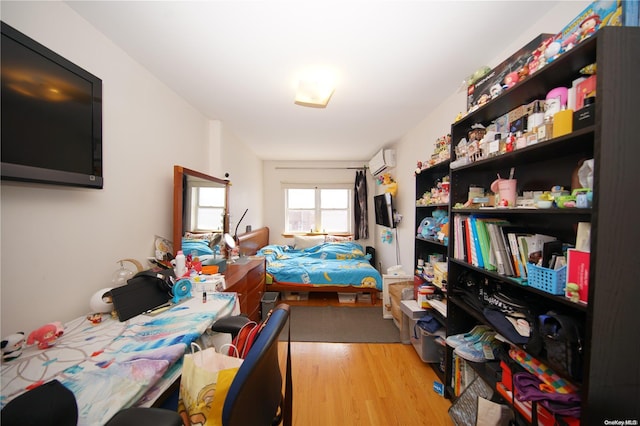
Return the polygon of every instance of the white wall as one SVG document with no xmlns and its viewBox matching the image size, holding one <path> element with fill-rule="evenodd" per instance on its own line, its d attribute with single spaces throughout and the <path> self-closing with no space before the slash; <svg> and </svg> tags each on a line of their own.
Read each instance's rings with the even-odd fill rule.
<svg viewBox="0 0 640 426">
<path fill-rule="evenodd" d="M 396 209 L 405 216 L 398 228 L 398 238 L 400 249 L 400 264 L 404 265 L 404 270 L 410 273 L 414 268 L 415 205 L 416 196 L 415 191 L 415 182 L 413 174 L 417 161 L 428 159 L 433 152 L 436 139 L 441 136 L 450 133 L 451 124 L 459 112 L 466 110 L 466 91 L 455 93 L 458 88 L 452 88 L 452 95 L 443 101 L 438 108 L 404 136 L 397 145 L 397 164 L 395 176 L 399 184 Z M 554 7 L 541 19 L 528 27 L 524 26 L 527 17 L 523 17 L 523 31 L 520 35 L 515 35 L 510 42 L 505 41 L 505 47 L 503 53 L 492 59 L 487 57 L 487 64 L 478 64 L 478 69 L 481 65 L 496 66 L 541 33 L 557 33 L 586 7 L 591 2 L 585 1 L 568 1 L 559 3 Z M 384 253 L 384 263 L 395 264 L 392 252 L 378 250 L 378 253 Z M 462 72 L 454 71 L 462 75 L 470 74 L 475 70 L 463 70 Z M 452 52 L 452 55 L 459 54 L 464 54 L 464 52 Z M 541 7 L 548 7 L 545 3 L 541 1 Z"/>
<path fill-rule="evenodd" d="M 231 182 L 230 193 L 230 232 L 233 233 L 246 209 L 248 209 L 247 214 L 239 225 L 238 234 L 244 233 L 247 225 L 251 225 L 253 230 L 263 226 L 263 210 L 264 206 L 262 182 L 263 176 L 263 163 L 242 141 L 238 139 L 228 127 L 223 124 L 221 133 L 223 140 L 221 154 L 223 161 L 223 172 L 218 175 L 223 176 L 227 171 Z"/>
<path fill-rule="evenodd" d="M 172 237 L 172 205 L 173 165 L 177 164 L 221 177 L 228 170 L 233 182 L 230 205 L 232 217 L 240 218 L 246 198 L 259 200 L 262 186 L 259 160 L 221 126 L 208 120 L 107 39 L 62 2 L 3 2 L 0 12 L 2 20 L 99 77 L 103 80 L 103 131 L 104 189 L 97 190 L 8 182 L 1 183 L 1 271 L 0 292 L 2 336 L 21 330 L 27 333 L 49 321 L 66 321 L 89 312 L 88 300 L 97 289 L 109 286 L 119 259 L 132 257 L 142 261 L 153 254 L 154 235 Z M 250 223 L 255 227 L 261 226 L 261 209 L 255 208 Z"/>
<path fill-rule="evenodd" d="M 284 195 L 282 188 L 282 183 L 316 183 L 320 184 L 337 183 L 344 183 L 354 187 L 356 170 L 349 168 L 362 168 L 367 162 L 313 161 L 298 162 L 286 161 L 264 161 L 264 224 L 270 228 L 270 244 L 293 244 L 292 240 L 283 237 L 285 212 Z M 373 243 L 374 222 L 373 207 L 370 202 L 369 209 L 369 239 L 357 240 L 364 247 Z M 375 184 L 371 175 L 367 171 L 367 182 L 369 198 L 372 196 Z"/>
</svg>

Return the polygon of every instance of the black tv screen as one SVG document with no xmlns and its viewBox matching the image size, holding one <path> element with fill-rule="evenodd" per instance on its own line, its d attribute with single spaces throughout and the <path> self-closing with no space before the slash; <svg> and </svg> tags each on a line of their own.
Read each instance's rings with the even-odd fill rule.
<svg viewBox="0 0 640 426">
<path fill-rule="evenodd" d="M 385 193 L 378 195 L 374 196 L 374 205 L 376 221 L 376 224 L 386 227 L 395 228 L 395 223 L 393 219 L 394 208 L 393 207 L 393 196 L 389 193 Z"/>
<path fill-rule="evenodd" d="M 97 188 L 103 188 L 102 145 L 102 81 L 98 78 L 3 22 L 1 28 L 1 175 L 3 179 Z"/>
</svg>

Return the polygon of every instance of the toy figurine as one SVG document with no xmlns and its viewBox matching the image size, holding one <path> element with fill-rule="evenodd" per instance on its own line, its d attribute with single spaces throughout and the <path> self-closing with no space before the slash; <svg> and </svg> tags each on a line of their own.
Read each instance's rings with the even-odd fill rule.
<svg viewBox="0 0 640 426">
<path fill-rule="evenodd" d="M 28 337 L 27 342 L 28 345 L 31 345 L 37 342 L 39 349 L 46 349 L 54 345 L 56 341 L 64 332 L 64 328 L 61 322 L 53 322 L 43 326 L 38 329 L 31 332 Z"/>
<path fill-rule="evenodd" d="M 102 322 L 102 314 L 100 313 L 94 313 L 87 316 L 87 320 L 91 322 L 92 325 L 96 325 Z"/>
<path fill-rule="evenodd" d="M 499 84 L 494 84 L 490 89 L 490 94 L 492 99 L 496 98 L 498 96 L 502 93 L 503 89 L 501 85 Z"/>
<path fill-rule="evenodd" d="M 565 296 L 571 300 L 572 302 L 577 303 L 579 300 L 579 288 L 578 284 L 574 283 L 567 283 L 565 289 Z"/>
<path fill-rule="evenodd" d="M 24 332 L 19 332 L 8 336 L 1 341 L 2 357 L 2 361 L 9 361 L 14 359 L 18 357 L 22 354 L 22 350 L 25 341 Z"/>
<path fill-rule="evenodd" d="M 579 27 L 580 29 L 580 41 L 584 40 L 594 34 L 601 23 L 601 19 L 597 14 L 593 14 L 583 20 Z"/>
<path fill-rule="evenodd" d="M 544 53 L 545 58 L 547 63 L 549 63 L 556 59 L 560 54 L 561 52 L 561 45 L 558 41 L 554 41 L 550 43 L 549 44 Z"/>
<path fill-rule="evenodd" d="M 518 82 L 519 78 L 518 73 L 517 71 L 513 71 L 505 76 L 504 83 L 504 88 L 507 89 L 512 87 Z"/>
</svg>

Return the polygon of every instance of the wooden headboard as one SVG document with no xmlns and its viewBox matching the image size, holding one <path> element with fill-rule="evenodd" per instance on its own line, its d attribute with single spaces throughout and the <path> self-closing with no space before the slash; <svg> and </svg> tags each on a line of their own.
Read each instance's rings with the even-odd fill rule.
<svg viewBox="0 0 640 426">
<path fill-rule="evenodd" d="M 269 227 L 263 227 L 243 234 L 238 235 L 238 238 L 240 246 L 240 252 L 245 255 L 249 256 L 254 255 L 263 247 L 269 244 Z"/>
</svg>

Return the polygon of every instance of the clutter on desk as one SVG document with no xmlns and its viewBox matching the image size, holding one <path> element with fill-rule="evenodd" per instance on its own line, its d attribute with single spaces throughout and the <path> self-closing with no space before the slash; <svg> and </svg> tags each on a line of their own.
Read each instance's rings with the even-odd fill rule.
<svg viewBox="0 0 640 426">
<path fill-rule="evenodd" d="M 135 259 L 129 258 L 117 260 L 120 266 L 113 274 L 112 279 L 112 286 L 117 287 L 126 284 L 128 280 L 134 277 L 136 273 L 143 272 L 144 268 L 140 262 Z M 124 266 L 124 262 L 128 262 L 134 265 L 137 271 L 132 271 Z"/>
<path fill-rule="evenodd" d="M 3 338 L 1 342 L 2 358 L 3 361 L 9 361 L 18 358 L 22 354 L 22 350 L 25 344 L 25 336 L 24 332 L 18 332 Z"/>
<path fill-rule="evenodd" d="M 102 321 L 102 314 L 100 313 L 92 313 L 87 316 L 87 320 L 93 325 L 97 325 L 101 323 Z"/>
<path fill-rule="evenodd" d="M 96 313 L 109 313 L 113 311 L 113 303 L 112 298 L 110 292 L 113 287 L 106 287 L 108 288 L 103 288 L 94 293 L 90 299 L 89 305 L 91 312 Z"/>
<path fill-rule="evenodd" d="M 128 281 L 126 285 L 114 288 L 110 292 L 112 297 L 114 308 L 120 321 L 124 321 L 142 313 L 156 308 L 161 305 L 166 304 L 173 296 L 172 290 L 175 283 L 176 279 L 171 268 L 166 270 L 156 271 L 149 270 L 140 272 Z"/>
<path fill-rule="evenodd" d="M 46 349 L 54 345 L 59 337 L 64 333 L 64 327 L 62 323 L 58 321 L 56 321 L 44 325 L 30 333 L 27 339 L 27 345 L 37 344 L 39 349 Z"/>
</svg>

